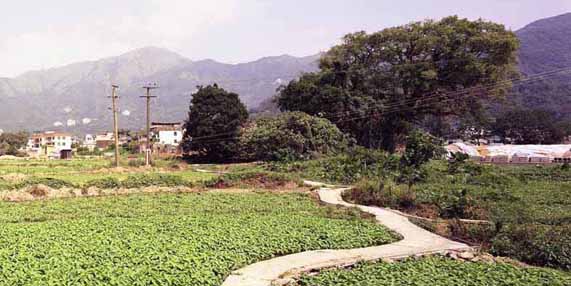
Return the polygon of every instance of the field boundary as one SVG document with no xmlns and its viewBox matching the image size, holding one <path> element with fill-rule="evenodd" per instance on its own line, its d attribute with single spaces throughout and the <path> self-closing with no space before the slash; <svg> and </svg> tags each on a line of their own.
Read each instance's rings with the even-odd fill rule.
<svg viewBox="0 0 571 286">
<path fill-rule="evenodd" d="M 386 259 L 395 259 L 432 254 L 444 254 L 450 252 L 457 252 L 472 251 L 473 249 L 465 244 L 453 241 L 425 230 L 410 222 L 407 217 L 387 209 L 351 204 L 343 200 L 342 193 L 351 188 L 334 186 L 305 180 L 306 185 L 319 188 L 317 192 L 321 201 L 327 204 L 358 208 L 362 211 L 374 215 L 378 223 L 401 235 L 403 239 L 395 243 L 366 248 L 343 250 L 321 250 L 304 252 L 280 257 L 256 263 L 235 271 L 225 280 L 222 286 L 269 286 L 284 285 L 291 282 L 291 278 L 307 272 L 334 267 L 341 267 L 353 265 L 359 262 Z"/>
</svg>

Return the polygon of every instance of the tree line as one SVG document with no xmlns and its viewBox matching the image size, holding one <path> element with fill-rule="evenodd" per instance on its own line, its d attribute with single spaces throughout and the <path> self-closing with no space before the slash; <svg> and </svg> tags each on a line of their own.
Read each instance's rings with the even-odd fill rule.
<svg viewBox="0 0 571 286">
<path fill-rule="evenodd" d="M 472 21 L 453 16 L 437 21 L 429 20 L 392 28 L 369 34 L 361 32 L 346 35 L 340 44 L 327 51 L 320 60 L 319 71 L 305 74 L 278 89 L 274 102 L 282 113 L 278 116 L 250 119 L 247 110 L 237 95 L 214 85 L 199 88 L 192 98 L 183 146 L 186 151 L 204 158 L 223 161 L 293 159 L 342 150 L 354 145 L 394 152 L 418 129 L 443 138 L 452 137 L 471 139 L 497 134 L 517 144 L 545 144 L 556 143 L 571 132 L 568 126 L 547 112 L 514 110 L 498 116 L 490 116 L 491 104 L 505 97 L 510 89 L 510 81 L 518 78 L 517 57 L 519 42 L 515 34 L 499 24 L 481 20 Z"/>
</svg>

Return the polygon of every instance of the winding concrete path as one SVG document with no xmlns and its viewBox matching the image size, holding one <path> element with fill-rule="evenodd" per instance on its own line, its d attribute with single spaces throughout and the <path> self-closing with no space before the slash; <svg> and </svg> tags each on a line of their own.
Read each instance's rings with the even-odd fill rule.
<svg viewBox="0 0 571 286">
<path fill-rule="evenodd" d="M 247 266 L 232 273 L 221 286 L 260 286 L 283 285 L 288 282 L 284 277 L 324 268 L 351 265 L 361 261 L 370 261 L 390 258 L 394 259 L 427 254 L 443 253 L 451 251 L 468 251 L 472 249 L 467 245 L 449 240 L 425 230 L 413 224 L 405 217 L 389 210 L 380 208 L 349 204 L 342 199 L 342 194 L 348 188 L 337 188 L 314 182 L 307 181 L 306 185 L 321 187 L 318 191 L 321 201 L 330 204 L 358 208 L 365 212 L 375 215 L 378 222 L 401 235 L 404 239 L 395 243 L 373 247 L 347 250 L 325 250 L 311 251 L 279 257 Z"/>
</svg>

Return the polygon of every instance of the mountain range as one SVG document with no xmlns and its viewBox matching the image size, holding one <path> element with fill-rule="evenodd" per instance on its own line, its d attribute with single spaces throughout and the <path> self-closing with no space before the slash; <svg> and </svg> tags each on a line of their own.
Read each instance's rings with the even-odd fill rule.
<svg viewBox="0 0 571 286">
<path fill-rule="evenodd" d="M 546 77 L 541 80 L 514 87 L 513 96 L 509 99 L 512 104 L 525 109 L 543 109 L 553 112 L 561 117 L 571 120 L 571 13 L 544 19 L 534 22 L 516 32 L 521 44 L 519 55 L 520 72 L 525 76 L 530 76 L 548 73 L 559 69 L 560 72 Z"/>
<path fill-rule="evenodd" d="M 120 124 L 122 128 L 139 129 L 144 126 L 146 109 L 144 99 L 140 98 L 144 93 L 143 85 L 156 82 L 160 88 L 151 92 L 158 97 L 152 103 L 152 121 L 183 121 L 187 116 L 191 95 L 199 85 L 205 85 L 215 83 L 226 89 L 240 94 L 242 101 L 251 109 L 255 109 L 266 99 L 272 96 L 279 86 L 297 77 L 302 73 L 316 70 L 319 55 L 304 57 L 295 57 L 287 55 L 263 58 L 253 62 L 238 64 L 225 64 L 212 60 L 192 61 L 171 51 L 154 47 L 146 47 L 118 56 L 90 62 L 83 62 L 46 70 L 29 72 L 14 78 L 0 78 L 0 130 L 63 130 L 76 133 L 109 130 L 112 125 L 112 114 L 110 108 L 111 83 L 119 85 Z"/>
<path fill-rule="evenodd" d="M 295 57 L 287 55 L 263 58 L 257 61 L 239 64 L 226 64 L 211 60 L 193 61 L 171 51 L 154 47 L 146 47 L 118 56 L 94 61 L 77 63 L 61 67 L 26 73 L 14 78 L 0 78 L 0 130 L 62 130 L 78 133 L 110 130 L 112 118 L 110 108 L 111 83 L 119 85 L 120 124 L 122 128 L 139 129 L 145 125 L 145 102 L 140 96 L 144 94 L 143 85 L 156 82 L 161 87 L 152 93 L 158 97 L 152 101 L 152 121 L 181 121 L 186 118 L 191 95 L 197 86 L 215 83 L 228 90 L 238 93 L 249 109 L 263 109 L 278 87 L 306 72 L 316 71 L 319 55 L 304 57 Z M 561 68 L 571 67 L 571 13 L 537 21 L 515 32 L 522 43 L 519 53 L 520 71 L 525 75 L 532 75 Z M 526 108 L 538 108 L 547 109 L 563 116 L 571 114 L 571 72 L 551 76 L 542 81 L 516 86 L 508 101 L 508 105 Z"/>
</svg>

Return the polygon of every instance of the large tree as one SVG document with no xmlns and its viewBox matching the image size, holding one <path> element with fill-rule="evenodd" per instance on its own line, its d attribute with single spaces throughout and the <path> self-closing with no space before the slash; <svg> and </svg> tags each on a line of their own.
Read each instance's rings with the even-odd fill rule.
<svg viewBox="0 0 571 286">
<path fill-rule="evenodd" d="M 306 74 L 279 90 L 278 103 L 281 109 L 287 111 L 302 111 L 312 115 L 319 115 L 329 119 L 343 130 L 352 134 L 360 144 L 368 147 L 381 148 L 392 151 L 411 128 L 429 115 L 441 117 L 459 115 L 473 110 L 473 106 L 483 97 L 502 94 L 503 86 L 494 85 L 516 74 L 516 54 L 519 44 L 516 36 L 502 25 L 480 20 L 472 21 L 455 17 L 448 17 L 438 21 L 425 21 L 387 29 L 371 34 L 360 32 L 344 36 L 343 43 L 329 50 L 321 59 L 319 72 Z"/>
<path fill-rule="evenodd" d="M 183 143 L 183 148 L 185 152 L 193 152 L 203 159 L 215 161 L 230 161 L 234 159 L 238 148 L 237 145 L 240 127 L 248 120 L 248 113 L 246 108 L 239 98 L 238 94 L 229 92 L 221 88 L 215 84 L 205 87 L 199 86 L 197 92 L 192 97 L 188 119 L 185 123 L 185 131 Z"/>
<path fill-rule="evenodd" d="M 276 116 L 268 117 L 262 117 L 252 121 L 242 130 L 240 146 L 241 148 L 241 158 L 245 161 L 278 161 L 308 159 L 314 158 L 316 156 L 329 155 L 341 152 L 346 151 L 352 141 L 332 123 L 326 119 L 308 115 L 300 112 L 293 112 L 291 113 L 282 113 Z"/>
</svg>

